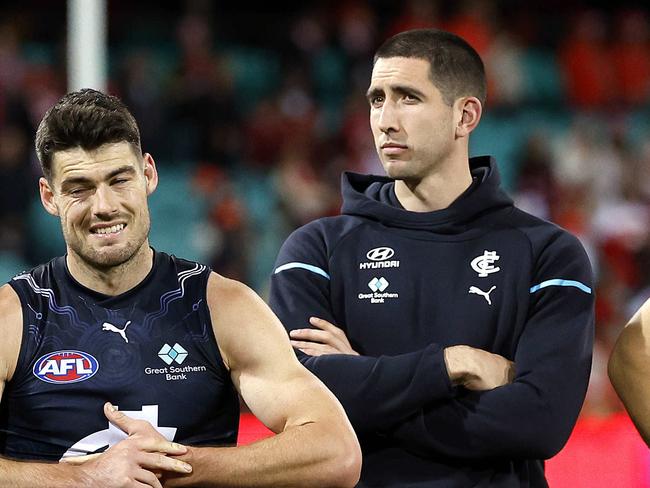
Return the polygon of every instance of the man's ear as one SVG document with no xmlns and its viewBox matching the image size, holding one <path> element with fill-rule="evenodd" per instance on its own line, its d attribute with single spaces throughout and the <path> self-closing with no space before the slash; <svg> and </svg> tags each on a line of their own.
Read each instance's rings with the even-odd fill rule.
<svg viewBox="0 0 650 488">
<path fill-rule="evenodd" d="M 59 211 L 57 206 L 55 202 L 55 198 L 54 193 L 49 183 L 46 178 L 42 177 L 39 180 L 39 188 L 41 201 L 43 206 L 47 212 L 54 216 L 59 216 Z"/>
<path fill-rule="evenodd" d="M 154 159 L 148 152 L 143 155 L 143 169 L 146 180 L 147 195 L 151 195 L 157 187 L 158 181 L 158 175 L 157 170 Z"/>
<path fill-rule="evenodd" d="M 458 105 L 457 110 L 460 115 L 459 118 L 459 122 L 456 128 L 456 138 L 466 137 L 475 129 L 479 122 L 482 114 L 482 106 L 480 101 L 475 97 L 464 97 L 457 100 L 456 103 Z"/>
</svg>

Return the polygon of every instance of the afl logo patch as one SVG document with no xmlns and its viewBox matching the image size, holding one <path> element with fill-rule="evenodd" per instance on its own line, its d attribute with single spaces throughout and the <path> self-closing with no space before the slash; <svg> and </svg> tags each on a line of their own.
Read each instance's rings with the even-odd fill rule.
<svg viewBox="0 0 650 488">
<path fill-rule="evenodd" d="M 389 247 L 379 247 L 371 250 L 367 252 L 366 256 L 368 260 L 375 261 L 381 261 L 386 260 L 390 258 L 394 255 L 394 250 Z"/>
<path fill-rule="evenodd" d="M 33 370 L 33 374 L 42 381 L 49 383 L 57 384 L 72 383 L 84 381 L 95 375 L 99 369 L 99 362 L 91 355 L 84 352 L 72 350 L 64 350 L 50 353 L 39 358 L 34 365 Z"/>
</svg>

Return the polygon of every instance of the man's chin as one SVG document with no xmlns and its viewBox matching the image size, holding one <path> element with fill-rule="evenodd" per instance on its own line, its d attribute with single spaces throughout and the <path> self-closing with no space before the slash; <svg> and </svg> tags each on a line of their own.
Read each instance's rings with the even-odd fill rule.
<svg viewBox="0 0 650 488">
<path fill-rule="evenodd" d="M 409 176 L 409 165 L 407 162 L 399 160 L 391 160 L 387 161 L 383 161 L 383 167 L 386 175 L 393 179 L 402 179 Z"/>
<path fill-rule="evenodd" d="M 411 173 L 405 169 L 401 168 L 392 167 L 385 170 L 387 176 L 392 179 L 397 180 L 407 180 L 413 177 Z"/>
<path fill-rule="evenodd" d="M 123 264 L 131 259 L 135 253 L 135 250 L 125 247 L 107 246 L 101 249 L 86 250 L 86 251 L 78 254 L 81 258 L 81 259 L 91 266 L 102 269 L 112 268 Z"/>
</svg>

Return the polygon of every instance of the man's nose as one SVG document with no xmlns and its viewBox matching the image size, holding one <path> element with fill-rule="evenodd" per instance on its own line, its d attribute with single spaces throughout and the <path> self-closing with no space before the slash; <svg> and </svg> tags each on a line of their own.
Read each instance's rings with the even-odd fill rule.
<svg viewBox="0 0 650 488">
<path fill-rule="evenodd" d="M 112 190 L 109 185 L 99 185 L 96 189 L 94 196 L 93 207 L 93 213 L 97 215 L 110 215 L 117 212 L 117 200 Z"/>
<path fill-rule="evenodd" d="M 397 111 L 395 105 L 387 99 L 381 108 L 378 121 L 378 126 L 379 130 L 385 133 L 393 131 L 399 131 L 399 123 Z"/>
</svg>

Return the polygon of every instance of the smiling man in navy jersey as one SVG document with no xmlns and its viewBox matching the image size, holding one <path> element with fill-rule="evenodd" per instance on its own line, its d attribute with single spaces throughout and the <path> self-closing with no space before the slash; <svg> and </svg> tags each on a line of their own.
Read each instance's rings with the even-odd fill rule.
<svg viewBox="0 0 650 488">
<path fill-rule="evenodd" d="M 210 271 L 206 266 L 153 250 L 148 241 L 150 225 L 147 198 L 156 189 L 158 176 L 152 155 L 141 152 L 138 126 L 126 107 L 115 97 L 88 89 L 68 94 L 46 113 L 37 131 L 36 148 L 45 175 L 40 180 L 40 197 L 47 212 L 60 218 L 67 254 L 15 277 L 0 292 L 0 486 L 36 488 L 66 486 L 98 487 L 165 486 L 354 486 L 360 473 L 359 443 L 340 405 L 323 384 L 298 363 L 280 323 L 263 301 L 246 286 Z M 240 394 L 255 415 L 278 435 L 247 446 L 236 447 Z"/>
<path fill-rule="evenodd" d="M 577 239 L 559 227 L 520 211 L 500 187 L 496 162 L 490 157 L 469 158 L 468 138 L 479 123 L 486 97 L 486 80 L 481 58 L 465 41 L 452 34 L 432 29 L 405 31 L 387 40 L 377 51 L 367 96 L 370 107 L 370 123 L 377 151 L 388 177 L 344 173 L 342 179 L 343 215 L 316 220 L 296 230 L 281 247 L 272 279 L 270 305 L 288 330 L 302 362 L 338 396 L 359 436 L 364 456 L 360 487 L 546 487 L 543 461 L 561 450 L 574 425 L 586 393 L 592 356 L 593 316 L 592 272 L 586 254 Z"/>
</svg>

